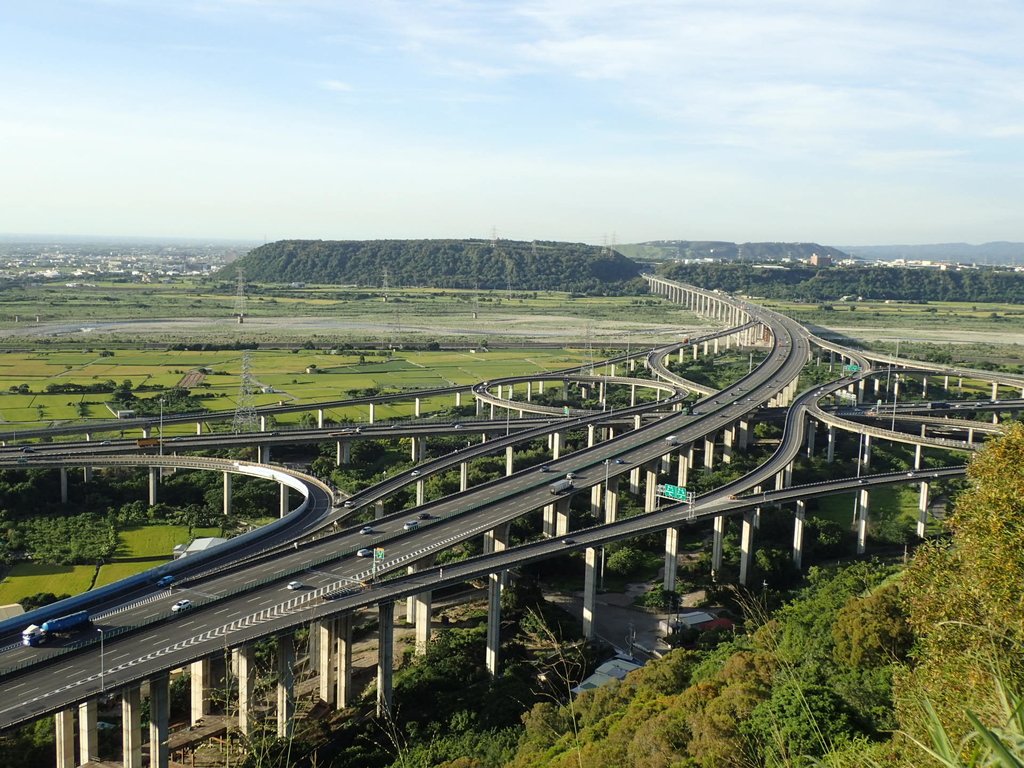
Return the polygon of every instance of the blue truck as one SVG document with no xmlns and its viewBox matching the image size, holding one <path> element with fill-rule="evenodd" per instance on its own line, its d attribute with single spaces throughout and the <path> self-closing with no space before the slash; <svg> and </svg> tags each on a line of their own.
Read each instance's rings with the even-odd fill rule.
<svg viewBox="0 0 1024 768">
<path fill-rule="evenodd" d="M 22 645 L 36 647 L 44 643 L 53 635 L 71 633 L 92 625 L 90 614 L 86 611 L 80 611 L 68 615 L 47 620 L 40 625 L 32 624 L 25 628 L 22 633 Z"/>
</svg>

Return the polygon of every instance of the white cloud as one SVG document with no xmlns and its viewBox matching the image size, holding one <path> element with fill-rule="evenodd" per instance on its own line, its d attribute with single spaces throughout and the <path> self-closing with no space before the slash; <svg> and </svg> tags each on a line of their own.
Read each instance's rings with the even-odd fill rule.
<svg viewBox="0 0 1024 768">
<path fill-rule="evenodd" d="M 319 85 L 322 89 L 335 92 L 349 92 L 353 91 L 352 85 L 346 82 L 334 79 L 330 80 L 321 81 Z"/>
</svg>

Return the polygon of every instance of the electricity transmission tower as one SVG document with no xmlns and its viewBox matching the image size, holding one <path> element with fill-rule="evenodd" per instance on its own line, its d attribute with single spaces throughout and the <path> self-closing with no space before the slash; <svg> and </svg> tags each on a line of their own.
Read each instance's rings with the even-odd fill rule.
<svg viewBox="0 0 1024 768">
<path fill-rule="evenodd" d="M 252 375 L 249 351 L 244 350 L 242 357 L 241 381 L 232 423 L 232 433 L 248 433 L 257 431 L 258 425 L 257 416 L 254 404 L 255 387 Z"/>
<path fill-rule="evenodd" d="M 246 302 L 244 272 L 242 268 L 238 268 L 237 277 L 237 284 L 234 315 L 237 317 L 237 321 L 240 325 L 244 322 L 244 318 L 246 314 Z"/>
</svg>

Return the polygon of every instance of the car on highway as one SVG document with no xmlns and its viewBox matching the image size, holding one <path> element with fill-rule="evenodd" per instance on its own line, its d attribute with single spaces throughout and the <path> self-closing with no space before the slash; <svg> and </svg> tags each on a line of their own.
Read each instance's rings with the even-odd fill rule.
<svg viewBox="0 0 1024 768">
<path fill-rule="evenodd" d="M 187 599 L 181 599 L 171 606 L 171 611 L 174 613 L 178 613 L 189 610 L 193 607 L 191 600 Z"/>
<path fill-rule="evenodd" d="M 620 465 L 625 464 L 625 460 L 621 458 L 616 458 L 615 460 L 615 464 Z"/>
<path fill-rule="evenodd" d="M 367 525 L 361 528 L 359 532 L 363 535 L 367 535 L 375 533 L 374 527 Z"/>
<path fill-rule="evenodd" d="M 416 516 L 420 520 L 428 520 L 432 519 L 431 513 L 427 512 L 421 512 Z"/>
<path fill-rule="evenodd" d="M 347 500 L 343 502 L 343 507 L 347 508 L 351 508 L 353 506 L 354 502 L 351 500 Z"/>
<path fill-rule="evenodd" d="M 565 474 L 566 479 L 573 479 L 576 477 L 576 473 L 572 472 L 569 472 Z"/>
<path fill-rule="evenodd" d="M 562 544 L 566 546 L 570 546 L 575 544 L 575 540 L 571 538 L 567 538 L 562 540 Z"/>
<path fill-rule="evenodd" d="M 373 550 L 369 548 L 361 548 L 356 553 L 358 557 L 372 557 L 373 553 Z"/>
<path fill-rule="evenodd" d="M 297 590 L 305 588 L 302 582 L 293 580 L 287 584 L 287 590 Z"/>
<path fill-rule="evenodd" d="M 411 472 L 411 476 L 413 477 L 417 477 L 421 474 L 419 470 L 414 470 Z"/>
<path fill-rule="evenodd" d="M 454 429 L 459 430 L 464 428 L 465 427 L 461 424 L 455 424 L 454 427 Z"/>
<path fill-rule="evenodd" d="M 542 465 L 538 468 L 540 472 L 545 473 L 550 471 L 550 468 L 546 465 Z"/>
<path fill-rule="evenodd" d="M 404 531 L 410 531 L 418 528 L 419 523 L 415 519 L 407 522 L 403 526 Z"/>
</svg>

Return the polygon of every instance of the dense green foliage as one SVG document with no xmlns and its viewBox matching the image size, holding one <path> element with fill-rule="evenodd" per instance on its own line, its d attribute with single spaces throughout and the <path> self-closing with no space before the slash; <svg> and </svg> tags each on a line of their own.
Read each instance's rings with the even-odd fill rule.
<svg viewBox="0 0 1024 768">
<path fill-rule="evenodd" d="M 784 259 L 805 260 L 814 254 L 838 259 L 849 258 L 847 254 L 835 248 L 814 243 L 758 242 L 737 243 L 722 241 L 701 241 L 665 240 L 620 246 L 622 252 L 636 259 L 662 260 L 667 259 L 706 259 L 746 261 L 780 261 Z"/>
<path fill-rule="evenodd" d="M 810 302 L 835 301 L 845 296 L 879 300 L 1008 302 L 1017 303 L 1024 301 L 1024 274 L 999 270 L 942 271 L 935 269 L 887 267 L 845 267 L 817 268 L 804 266 L 778 267 L 764 267 L 733 263 L 708 263 L 704 264 L 667 264 L 659 267 L 659 274 L 669 278 L 711 289 L 767 298 L 800 300 Z"/>
<path fill-rule="evenodd" d="M 552 290 L 601 294 L 628 292 L 647 292 L 636 264 L 615 251 L 579 243 L 499 241 L 496 246 L 486 240 L 429 240 L 315 241 L 285 240 L 260 246 L 218 273 L 221 278 L 234 279 L 239 269 L 243 270 L 247 280 L 272 283 L 297 282 L 346 284 L 380 287 L 386 271 L 389 285 L 471 289 Z"/>
</svg>

